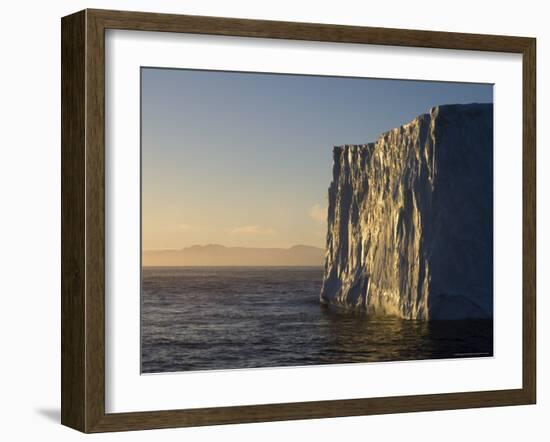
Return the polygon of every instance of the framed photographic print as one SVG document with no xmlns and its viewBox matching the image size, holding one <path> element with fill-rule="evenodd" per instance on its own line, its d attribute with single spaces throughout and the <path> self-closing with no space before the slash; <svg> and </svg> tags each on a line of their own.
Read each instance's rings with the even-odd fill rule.
<svg viewBox="0 0 550 442">
<path fill-rule="evenodd" d="M 535 169 L 535 39 L 529 38 L 98 10 L 87 10 L 62 18 L 62 423 L 85 432 L 96 432 L 529 404 L 536 399 L 535 302 Z"/>
</svg>

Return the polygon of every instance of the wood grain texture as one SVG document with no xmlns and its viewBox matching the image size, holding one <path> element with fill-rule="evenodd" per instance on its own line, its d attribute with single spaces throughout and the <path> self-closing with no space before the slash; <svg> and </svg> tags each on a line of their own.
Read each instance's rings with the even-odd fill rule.
<svg viewBox="0 0 550 442">
<path fill-rule="evenodd" d="M 531 39 L 523 50 L 523 184 L 523 313 L 523 388 L 528 396 L 530 403 L 536 403 L 536 39 Z"/>
<path fill-rule="evenodd" d="M 85 332 L 86 342 L 86 432 L 95 428 L 105 414 L 105 237 L 105 79 L 104 28 L 100 20 L 93 19 L 86 10 L 86 43 L 85 48 L 87 69 L 86 70 L 86 102 L 87 106 L 86 121 L 86 218 L 86 328 Z"/>
<path fill-rule="evenodd" d="M 530 38 L 508 36 L 458 33 L 354 26 L 292 22 L 181 15 L 100 10 L 87 10 L 94 18 L 101 21 L 106 29 L 121 29 L 166 32 L 178 32 L 202 34 L 284 39 L 399 46 L 488 51 L 513 52 L 521 53 L 528 42 Z"/>
<path fill-rule="evenodd" d="M 99 10 L 85 10 L 62 19 L 62 423 L 84 432 L 114 431 L 344 416 L 528 404 L 536 401 L 536 330 L 535 317 L 536 265 L 536 161 L 535 40 L 531 38 L 298 23 Z M 523 384 L 522 389 L 345 400 L 110 414 L 105 413 L 105 123 L 105 61 L 104 34 L 106 29 L 117 29 L 187 33 L 418 47 L 521 53 L 523 57 Z"/>
<path fill-rule="evenodd" d="M 85 60 L 83 48 L 85 39 L 85 12 L 80 12 L 64 18 L 62 23 L 61 74 L 62 129 L 61 134 L 62 149 L 61 164 L 61 225 L 62 241 L 61 254 L 62 258 L 61 269 L 62 284 L 61 309 L 62 328 L 61 333 L 61 374 L 62 378 L 61 423 L 79 429 L 85 428 L 85 358 L 86 350 L 84 337 L 85 333 L 85 213 L 85 157 Z"/>
<path fill-rule="evenodd" d="M 302 419 L 311 419 L 412 412 L 516 405 L 528 403 L 522 389 L 481 392 L 441 394 L 342 400 L 291 403 L 182 410 L 158 411 L 129 413 L 107 414 L 91 432 L 98 432 L 137 430 L 156 428 L 166 428 L 274 421 Z"/>
</svg>

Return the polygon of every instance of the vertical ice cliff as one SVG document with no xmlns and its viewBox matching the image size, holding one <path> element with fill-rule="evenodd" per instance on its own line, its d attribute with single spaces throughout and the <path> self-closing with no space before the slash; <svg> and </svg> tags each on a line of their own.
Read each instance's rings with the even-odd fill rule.
<svg viewBox="0 0 550 442">
<path fill-rule="evenodd" d="M 409 319 L 438 319 L 491 318 L 493 309 L 493 104 L 470 104 L 438 106 L 407 124 L 383 134 L 375 143 L 334 147 L 333 180 L 329 189 L 327 248 L 321 302 L 381 315 L 393 315 Z"/>
</svg>

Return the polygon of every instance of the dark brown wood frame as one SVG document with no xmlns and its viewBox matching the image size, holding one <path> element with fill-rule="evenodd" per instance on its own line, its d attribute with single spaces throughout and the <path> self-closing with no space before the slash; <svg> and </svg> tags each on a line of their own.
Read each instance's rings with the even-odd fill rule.
<svg viewBox="0 0 550 442">
<path fill-rule="evenodd" d="M 84 432 L 98 432 L 316 418 L 528 404 L 534 404 L 536 400 L 536 144 L 536 40 L 532 38 L 302 23 L 100 10 L 84 10 L 62 19 L 62 303 L 62 395 L 61 420 L 63 424 Z M 105 307 L 104 299 L 105 202 L 105 122 L 104 47 L 106 29 L 119 29 L 351 43 L 519 53 L 523 57 L 523 386 L 519 389 L 292 403 L 107 414 L 105 410 Z"/>
</svg>

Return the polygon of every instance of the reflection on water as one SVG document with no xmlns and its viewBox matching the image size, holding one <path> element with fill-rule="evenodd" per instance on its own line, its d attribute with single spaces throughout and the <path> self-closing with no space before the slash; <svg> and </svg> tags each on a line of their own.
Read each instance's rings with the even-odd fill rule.
<svg viewBox="0 0 550 442">
<path fill-rule="evenodd" d="M 142 275 L 142 371 L 146 373 L 197 370 L 310 365 L 360 362 L 391 361 L 444 358 L 491 356 L 493 349 L 493 323 L 489 320 L 449 321 L 413 321 L 394 318 L 379 318 L 345 312 L 320 306 L 318 298 L 322 276 L 322 268 L 144 268 Z"/>
</svg>

